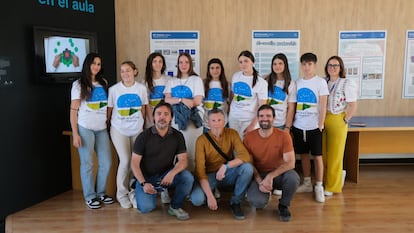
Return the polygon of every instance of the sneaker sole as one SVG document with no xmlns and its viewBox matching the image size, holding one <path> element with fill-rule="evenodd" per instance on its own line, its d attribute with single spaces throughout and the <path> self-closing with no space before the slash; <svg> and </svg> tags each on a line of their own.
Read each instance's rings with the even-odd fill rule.
<svg viewBox="0 0 414 233">
<path fill-rule="evenodd" d="M 98 209 L 102 207 L 100 206 L 91 206 L 87 204 L 87 207 L 91 209 Z"/>
<path fill-rule="evenodd" d="M 245 216 L 237 216 L 233 215 L 233 217 L 237 220 L 244 220 L 245 218 Z"/>
<path fill-rule="evenodd" d="M 188 220 L 189 218 L 189 216 L 181 217 L 180 217 L 176 215 L 172 212 L 169 210 L 167 211 L 169 215 L 174 216 L 179 220 L 184 221 L 184 220 Z"/>
</svg>

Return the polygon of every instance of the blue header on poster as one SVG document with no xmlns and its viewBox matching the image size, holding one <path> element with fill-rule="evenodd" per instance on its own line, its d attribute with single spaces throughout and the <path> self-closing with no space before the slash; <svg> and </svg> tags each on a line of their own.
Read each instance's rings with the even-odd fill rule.
<svg viewBox="0 0 414 233">
<path fill-rule="evenodd" d="M 410 40 L 411 39 L 414 38 L 414 31 L 408 31 L 407 36 Z"/>
<path fill-rule="evenodd" d="M 289 31 L 281 32 L 265 31 L 261 31 L 259 32 L 255 32 L 253 33 L 253 37 L 254 39 L 261 38 L 299 38 L 299 32 L 295 31 L 287 32 Z"/>
<path fill-rule="evenodd" d="M 151 35 L 151 39 L 198 39 L 198 32 L 152 32 Z"/>
<path fill-rule="evenodd" d="M 340 35 L 340 39 L 384 39 L 386 33 L 383 31 L 370 31 L 368 32 L 341 32 Z"/>
</svg>

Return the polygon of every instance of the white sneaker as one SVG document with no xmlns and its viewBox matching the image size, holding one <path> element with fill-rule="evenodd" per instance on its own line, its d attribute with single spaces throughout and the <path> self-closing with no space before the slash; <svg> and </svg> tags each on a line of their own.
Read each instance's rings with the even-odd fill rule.
<svg viewBox="0 0 414 233">
<path fill-rule="evenodd" d="M 128 195 L 130 202 L 131 203 L 133 208 L 136 209 L 137 209 L 137 204 L 135 194 L 135 190 L 131 190 L 128 194 Z"/>
<path fill-rule="evenodd" d="M 333 196 L 333 192 L 328 191 L 324 191 L 324 195 L 327 196 Z"/>
<path fill-rule="evenodd" d="M 217 199 L 221 198 L 221 194 L 218 188 L 215 188 L 214 193 L 215 198 Z"/>
<path fill-rule="evenodd" d="M 324 190 L 323 186 L 318 185 L 317 187 L 315 184 L 314 191 L 315 195 L 315 199 L 317 202 L 324 203 L 325 201 Z"/>
<path fill-rule="evenodd" d="M 122 208 L 123 208 L 127 209 L 132 207 L 132 205 L 128 197 L 124 198 L 123 198 L 119 200 L 118 200 Z"/>
<path fill-rule="evenodd" d="M 164 191 L 160 193 L 161 198 L 161 202 L 164 204 L 169 204 L 171 202 L 171 198 L 170 197 L 167 189 L 164 190 Z"/>
<path fill-rule="evenodd" d="M 275 195 L 281 196 L 282 194 L 282 190 L 276 189 L 273 191 L 274 196 Z"/>
<path fill-rule="evenodd" d="M 342 170 L 342 188 L 344 186 L 346 177 L 346 172 L 347 174 L 346 170 Z"/>
<path fill-rule="evenodd" d="M 310 183 L 304 183 L 298 187 L 296 192 L 299 193 L 311 192 L 313 191 L 312 186 L 312 184 Z"/>
</svg>

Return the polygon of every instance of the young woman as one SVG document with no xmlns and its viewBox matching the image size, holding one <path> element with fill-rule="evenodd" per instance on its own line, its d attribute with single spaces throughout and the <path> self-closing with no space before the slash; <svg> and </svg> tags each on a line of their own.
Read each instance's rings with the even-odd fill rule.
<svg viewBox="0 0 414 233">
<path fill-rule="evenodd" d="M 70 120 L 73 137 L 73 144 L 78 150 L 80 157 L 80 169 L 83 192 L 87 207 L 93 209 L 101 208 L 101 202 L 108 204 L 113 204 L 113 199 L 106 194 L 107 181 L 112 161 L 109 137 L 107 131 L 107 82 L 103 77 L 102 59 L 97 53 L 89 53 L 86 57 L 82 67 L 81 78 L 75 81 L 72 85 L 71 93 Z M 93 160 L 94 150 L 96 150 L 98 165 L 98 170 L 96 176 L 96 190 L 95 187 L 95 178 L 93 174 Z"/>
<path fill-rule="evenodd" d="M 292 125 L 294 115 L 295 111 L 296 97 L 296 87 L 295 83 L 291 78 L 287 57 L 282 53 L 278 53 L 272 58 L 271 69 L 271 73 L 267 76 L 268 88 L 268 104 L 274 108 L 276 114 L 275 119 L 273 124 L 275 128 L 276 127 L 289 132 Z"/>
<path fill-rule="evenodd" d="M 145 77 L 145 84 L 147 87 L 149 103 L 146 107 L 146 128 L 149 128 L 154 125 L 153 114 L 153 110 L 157 104 L 164 100 L 165 97 L 164 94 L 165 87 L 169 79 L 164 73 L 166 69 L 165 59 L 163 55 L 157 52 L 153 52 L 148 56 L 146 64 Z M 171 200 L 167 188 L 161 194 L 161 201 L 165 204 L 170 203 Z"/>
<path fill-rule="evenodd" d="M 249 51 L 245 50 L 239 54 L 238 59 L 240 71 L 235 73 L 232 78 L 231 90 L 233 98 L 230 106 L 229 117 L 229 126 L 237 131 L 243 140 L 244 134 L 253 130 L 258 127 L 256 114 L 257 108 L 267 102 L 267 82 L 261 77 L 260 77 L 257 71 L 254 67 L 254 62 L 255 60 L 253 54 Z"/>
<path fill-rule="evenodd" d="M 282 53 L 278 53 L 272 58 L 271 67 L 271 73 L 267 76 L 268 88 L 268 104 L 271 105 L 274 110 L 276 115 L 273 124 L 273 126 L 282 130 L 289 132 L 293 123 L 293 119 L 295 111 L 296 103 L 296 87 L 295 83 L 291 78 L 287 57 Z M 281 190 L 275 189 L 274 192 L 275 195 L 280 195 L 282 194 Z"/>
<path fill-rule="evenodd" d="M 202 104 L 202 100 L 204 96 L 204 91 L 202 79 L 194 72 L 192 58 L 188 53 L 183 53 L 178 56 L 177 68 L 178 67 L 177 77 L 171 78 L 168 82 L 164 92 L 165 96 L 165 102 L 169 103 L 172 105 L 174 113 L 174 118 L 172 124 L 173 127 L 179 130 L 183 133 L 185 139 L 188 157 L 188 170 L 193 171 L 195 166 L 195 144 L 197 137 L 201 135 L 203 130 L 202 123 L 203 111 Z M 191 117 L 184 116 L 190 111 Z"/>
<path fill-rule="evenodd" d="M 163 93 L 169 77 L 164 74 L 166 69 L 165 58 L 161 53 L 155 52 L 149 55 L 147 59 L 146 65 L 145 76 L 145 84 L 147 88 L 149 96 L 149 103 L 146 108 L 146 128 L 150 127 L 154 124 L 152 115 L 154 107 L 161 101 L 165 99 L 164 93 Z"/>
<path fill-rule="evenodd" d="M 331 56 L 328 60 L 325 66 L 325 71 L 328 84 L 329 93 L 327 104 L 327 112 L 325 122 L 325 129 L 323 133 L 323 158 L 325 174 L 324 173 L 325 193 L 324 191 L 325 196 L 332 196 L 333 194 L 342 192 L 344 178 L 343 171 L 343 159 L 348 127 L 348 123 L 356 111 L 357 107 L 357 86 L 353 81 L 346 79 L 345 75 L 344 64 L 341 58 L 337 56 Z"/>
<path fill-rule="evenodd" d="M 136 138 L 142 131 L 144 126 L 145 112 L 146 105 L 148 105 L 147 90 L 145 86 L 135 81 L 135 77 L 138 75 L 138 71 L 134 63 L 130 61 L 126 61 L 121 64 L 120 70 L 121 74 L 121 81 L 109 88 L 108 109 L 108 120 L 111 124 L 110 131 L 111 138 L 119 158 L 119 164 L 117 174 L 117 192 L 116 197 L 122 208 L 129 208 L 136 206 L 136 202 L 134 190 L 130 190 L 129 184 L 131 177 L 131 171 L 130 164 L 132 153 L 132 148 Z"/>
<path fill-rule="evenodd" d="M 225 114 L 225 120 L 227 121 L 228 106 L 229 88 L 224 69 L 224 67 L 221 60 L 217 58 L 212 58 L 214 59 L 209 60 L 207 67 L 207 74 L 204 83 L 205 97 L 203 101 L 203 106 L 205 111 L 203 120 L 204 132 L 206 132 L 209 130 L 208 119 L 208 111 L 217 108 L 222 109 Z"/>
</svg>

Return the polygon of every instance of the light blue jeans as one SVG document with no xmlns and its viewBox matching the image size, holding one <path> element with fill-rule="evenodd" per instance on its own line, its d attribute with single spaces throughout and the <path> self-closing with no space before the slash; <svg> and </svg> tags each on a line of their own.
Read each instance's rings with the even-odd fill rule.
<svg viewBox="0 0 414 233">
<path fill-rule="evenodd" d="M 244 163 L 237 167 L 226 169 L 224 180 L 218 181 L 216 178 L 216 172 L 210 173 L 207 174 L 209 184 L 212 191 L 217 187 L 219 188 L 222 187 L 234 186 L 234 192 L 230 202 L 232 204 L 240 204 L 245 195 L 247 189 L 252 179 L 253 173 L 253 166 L 249 163 Z M 192 204 L 196 206 L 200 206 L 206 203 L 206 196 L 198 182 L 191 193 L 190 197 Z"/>
<path fill-rule="evenodd" d="M 96 197 L 102 196 L 106 194 L 107 181 L 112 162 L 110 144 L 109 137 L 106 129 L 98 131 L 90 130 L 78 125 L 78 131 L 81 138 L 82 146 L 78 148 L 78 150 L 80 157 L 80 172 L 81 178 L 84 197 L 86 201 L 88 201 Z M 98 168 L 96 176 L 96 192 L 95 189 L 95 178 L 93 174 L 93 163 L 94 149 L 96 152 L 98 163 Z"/>
<path fill-rule="evenodd" d="M 164 188 L 170 189 L 171 187 L 175 189 L 174 195 L 171 200 L 171 207 L 175 209 L 181 208 L 188 194 L 191 192 L 194 180 L 193 176 L 188 170 L 184 170 L 174 176 L 173 183 L 169 186 Z M 142 213 L 148 213 L 156 208 L 156 202 L 157 194 L 149 194 L 144 192 L 142 187 L 137 181 L 136 185 L 135 194 L 137 205 L 137 209 Z M 150 177 L 145 177 L 145 180 L 155 186 L 159 186 L 157 183 L 161 181 L 163 177 L 167 174 L 168 171 L 161 175 L 157 175 Z"/>
</svg>

